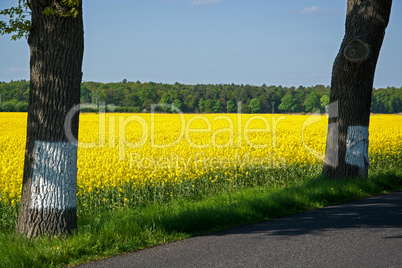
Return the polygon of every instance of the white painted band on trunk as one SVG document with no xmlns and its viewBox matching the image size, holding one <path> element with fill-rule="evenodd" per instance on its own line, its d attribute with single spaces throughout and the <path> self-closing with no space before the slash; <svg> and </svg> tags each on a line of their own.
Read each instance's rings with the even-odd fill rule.
<svg viewBox="0 0 402 268">
<path fill-rule="evenodd" d="M 346 150 L 347 148 L 345 159 L 345 163 L 359 167 L 359 175 L 362 176 L 367 172 L 367 168 L 369 165 L 368 151 L 369 141 L 369 134 L 368 127 L 360 126 L 349 126 L 347 135 Z"/>
<path fill-rule="evenodd" d="M 76 208 L 76 197 L 77 157 L 77 147 L 69 142 L 57 142 L 55 143 L 43 141 L 36 141 L 34 148 L 33 170 L 31 190 L 31 199 L 30 208 L 39 210 L 48 209 L 57 209 L 62 210 Z"/>
</svg>

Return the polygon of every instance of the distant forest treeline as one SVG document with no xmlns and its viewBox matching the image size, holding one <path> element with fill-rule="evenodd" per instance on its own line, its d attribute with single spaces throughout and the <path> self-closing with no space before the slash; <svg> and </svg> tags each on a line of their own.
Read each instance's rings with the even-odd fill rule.
<svg viewBox="0 0 402 268">
<path fill-rule="evenodd" d="M 237 103 L 241 102 L 242 113 L 271 113 L 274 109 L 274 113 L 310 113 L 319 110 L 324 112 L 329 102 L 329 86 L 319 85 L 308 87 L 301 86 L 296 87 L 268 86 L 264 84 L 260 86 L 231 84 L 207 84 L 187 85 L 178 83 L 168 84 L 150 82 L 144 83 L 138 82 L 130 82 L 124 79 L 121 83 L 82 82 L 81 87 L 81 103 L 85 104 L 83 110 L 90 112 L 95 111 L 98 103 L 103 102 L 107 105 L 115 105 L 114 112 L 136 112 L 149 111 L 152 104 L 172 104 L 185 113 L 208 113 L 237 112 Z M 21 80 L 22 81 L 0 82 L 0 111 L 11 111 L 22 112 L 27 111 L 29 91 L 29 81 Z M 402 112 L 402 88 L 389 87 L 385 89 L 373 89 L 371 112 L 376 113 L 397 113 Z M 159 111 L 172 112 L 166 107 L 161 107 Z"/>
</svg>

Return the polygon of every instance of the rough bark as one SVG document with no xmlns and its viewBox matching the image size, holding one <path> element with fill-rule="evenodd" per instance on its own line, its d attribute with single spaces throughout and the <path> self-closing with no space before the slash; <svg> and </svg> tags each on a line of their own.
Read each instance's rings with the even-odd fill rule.
<svg viewBox="0 0 402 268">
<path fill-rule="evenodd" d="M 82 63 L 84 46 L 83 35 L 82 4 L 78 8 L 78 16 L 61 17 L 56 15 L 44 15 L 43 12 L 46 7 L 51 7 L 58 12 L 64 12 L 64 7 L 60 4 L 61 0 L 31 0 L 31 7 L 32 15 L 31 19 L 32 27 L 28 40 L 30 48 L 30 85 L 26 148 L 20 212 L 16 231 L 30 237 L 38 236 L 44 234 L 49 235 L 68 234 L 77 228 L 76 203 L 77 147 L 68 142 L 64 129 L 66 116 L 72 107 L 80 103 L 80 85 L 82 77 Z M 74 136 L 78 138 L 78 113 L 72 118 L 71 129 Z"/>
<path fill-rule="evenodd" d="M 354 177 L 367 177 L 368 163 L 368 132 L 372 91 L 375 71 L 376 66 L 391 11 L 392 0 L 348 0 L 345 35 L 338 54 L 333 65 L 330 98 L 329 121 L 326 152 L 323 169 L 323 174 L 329 177 L 337 178 Z"/>
</svg>

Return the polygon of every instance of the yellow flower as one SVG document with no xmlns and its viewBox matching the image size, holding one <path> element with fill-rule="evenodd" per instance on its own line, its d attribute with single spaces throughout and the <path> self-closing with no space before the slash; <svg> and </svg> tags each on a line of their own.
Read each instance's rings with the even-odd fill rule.
<svg viewBox="0 0 402 268">
<path fill-rule="evenodd" d="M 133 190 L 150 185 L 179 185 L 191 179 L 206 176 L 214 184 L 219 177 L 223 180 L 237 180 L 252 175 L 251 170 L 271 168 L 284 164 L 304 164 L 319 165 L 323 162 L 308 151 L 314 150 L 319 155 L 325 152 L 328 119 L 324 116 L 317 117 L 320 121 L 303 128 L 309 117 L 301 115 L 242 115 L 239 122 L 237 113 L 217 116 L 213 114 L 197 115 L 184 115 L 185 123 L 192 131 L 184 133 L 183 138 L 167 148 L 155 148 L 155 144 L 170 144 L 181 136 L 181 116 L 176 114 L 156 114 L 153 123 L 155 129 L 153 145 L 150 134 L 140 146 L 128 146 L 120 149 L 119 117 L 129 118 L 130 114 L 106 114 L 106 146 L 95 148 L 78 148 L 77 195 L 89 193 L 100 194 L 100 190 L 115 186 L 118 193 L 124 196 L 124 184 L 131 183 Z M 23 173 L 26 136 L 26 113 L 0 113 L 0 202 L 13 205 L 20 200 Z M 373 162 L 400 155 L 402 148 L 402 134 L 400 130 L 402 123 L 402 116 L 392 115 L 372 115 L 370 119 L 370 135 L 369 152 Z M 79 140 L 84 143 L 92 143 L 99 140 L 99 114 L 81 114 Z M 139 123 L 133 122 L 126 125 L 125 133 L 128 143 L 139 144 L 146 129 Z M 148 126 L 148 132 L 151 128 L 151 115 L 138 114 Z M 112 120 L 114 120 L 116 129 L 110 129 Z M 110 133 L 115 133 L 115 145 L 110 135 Z M 106 198 L 97 198 L 106 202 Z M 124 148 L 123 160 L 121 153 Z"/>
</svg>

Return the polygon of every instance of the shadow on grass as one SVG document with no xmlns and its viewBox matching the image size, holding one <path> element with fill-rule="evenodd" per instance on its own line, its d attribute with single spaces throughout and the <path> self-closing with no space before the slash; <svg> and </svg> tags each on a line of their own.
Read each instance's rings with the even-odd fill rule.
<svg viewBox="0 0 402 268">
<path fill-rule="evenodd" d="M 274 220 L 266 221 L 251 225 L 215 233 L 210 235 L 222 236 L 223 235 L 245 233 L 259 233 L 263 235 L 297 236 L 307 234 L 317 234 L 336 229 L 348 229 L 365 227 L 378 228 L 402 228 L 402 192 L 387 194 L 353 202 L 342 205 L 328 207 Z M 390 238 L 402 238 L 402 237 L 387 237 Z"/>
<path fill-rule="evenodd" d="M 328 180 L 320 176 L 312 179 L 300 185 L 277 190 L 261 189 L 250 189 L 244 192 L 227 197 L 216 198 L 207 202 L 202 202 L 176 211 L 161 211 L 154 223 L 165 231 L 170 232 L 183 232 L 193 235 L 197 235 L 261 221 L 268 219 L 281 218 L 274 221 L 270 221 L 213 234 L 214 235 L 222 235 L 239 232 L 259 232 L 271 235 L 287 235 L 294 236 L 333 229 L 352 228 L 358 228 L 363 226 L 393 228 L 402 228 L 402 193 L 396 193 L 348 204 L 344 206 L 335 206 L 320 210 L 313 210 L 321 207 L 348 202 L 383 193 L 387 191 L 397 191 L 402 189 L 402 179 L 392 174 L 384 174 L 379 176 L 373 176 L 366 180 L 357 179 L 343 180 Z M 293 215 L 305 211 L 309 211 L 308 213 L 282 218 L 289 215 Z"/>
<path fill-rule="evenodd" d="M 320 176 L 286 188 L 258 187 L 213 195 L 197 201 L 177 200 L 167 204 L 152 204 L 131 209 L 88 215 L 79 220 L 79 232 L 67 238 L 27 240 L 10 232 L 0 235 L 0 267 L 30 266 L 45 267 L 79 263 L 163 244 L 197 235 L 221 236 L 239 233 L 257 233 L 263 236 L 283 236 L 284 238 L 336 229 L 358 228 L 363 226 L 389 228 L 402 228 L 402 191 L 366 200 L 362 200 L 343 206 L 335 206 L 317 210 L 314 209 L 339 203 L 343 203 L 386 192 L 402 190 L 402 176 L 390 174 L 372 176 L 366 180 L 357 179 L 349 180 L 327 180 Z M 228 229 L 237 226 L 243 226 L 235 229 Z M 400 238 L 395 236 L 388 239 Z M 263 221 L 276 218 L 275 220 Z"/>
</svg>

